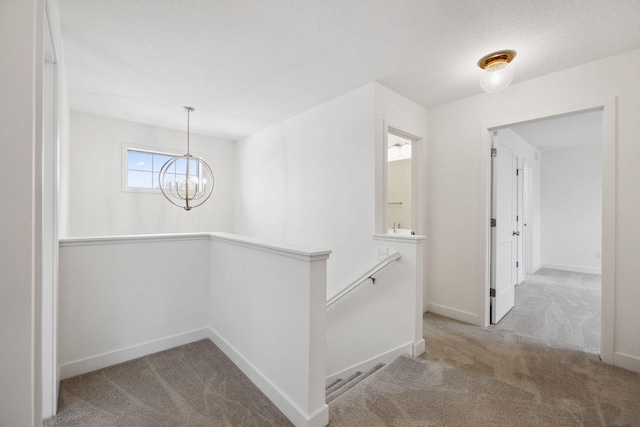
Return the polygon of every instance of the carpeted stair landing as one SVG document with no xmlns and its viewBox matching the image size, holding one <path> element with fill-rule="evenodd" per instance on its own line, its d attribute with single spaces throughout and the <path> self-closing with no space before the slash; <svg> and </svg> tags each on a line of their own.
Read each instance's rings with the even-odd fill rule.
<svg viewBox="0 0 640 427">
<path fill-rule="evenodd" d="M 376 372 L 384 366 L 384 363 L 379 363 L 369 370 L 365 372 L 358 371 L 350 376 L 344 379 L 339 378 L 327 385 L 325 394 L 326 398 L 326 403 L 328 404 L 343 394 L 368 377 Z"/>
<path fill-rule="evenodd" d="M 640 375 L 604 364 L 588 353 L 531 346 L 521 342 L 494 343 L 494 348 L 484 348 L 489 338 L 487 329 L 459 323 L 433 315 L 427 315 L 433 323 L 432 329 L 443 327 L 448 329 L 443 341 L 432 335 L 431 348 L 419 358 L 401 356 L 365 378 L 356 377 L 351 381 L 359 381 L 343 393 L 329 399 L 330 427 L 381 426 L 414 427 L 425 426 L 640 426 Z M 455 328 L 487 335 L 476 341 L 469 336 L 465 337 L 466 347 L 458 342 Z"/>
</svg>

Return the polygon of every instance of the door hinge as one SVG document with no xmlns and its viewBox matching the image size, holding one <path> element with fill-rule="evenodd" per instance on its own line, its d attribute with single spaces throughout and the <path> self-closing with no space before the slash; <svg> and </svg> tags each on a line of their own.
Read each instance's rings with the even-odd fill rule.
<svg viewBox="0 0 640 427">
<path fill-rule="evenodd" d="M 519 262 L 517 260 L 516 264 L 516 268 L 520 267 L 519 266 Z"/>
<path fill-rule="evenodd" d="M 516 218 L 516 222 L 519 222 L 519 217 L 517 214 Z"/>
<path fill-rule="evenodd" d="M 516 169 L 516 175 L 519 176 L 519 169 Z"/>
<path fill-rule="evenodd" d="M 491 218 L 490 221 L 490 227 L 496 227 L 496 220 L 495 218 Z"/>
<path fill-rule="evenodd" d="M 494 297 L 496 296 L 495 289 L 491 288 L 490 289 L 490 297 Z"/>
<path fill-rule="evenodd" d="M 491 157 L 497 157 L 497 148 L 491 148 Z"/>
</svg>

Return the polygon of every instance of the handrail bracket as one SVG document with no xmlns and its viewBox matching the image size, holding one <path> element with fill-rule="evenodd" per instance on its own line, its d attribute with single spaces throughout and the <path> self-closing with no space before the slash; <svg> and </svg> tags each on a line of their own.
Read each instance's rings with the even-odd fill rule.
<svg viewBox="0 0 640 427">
<path fill-rule="evenodd" d="M 399 252 L 394 252 L 355 281 L 350 285 L 341 291 L 333 297 L 327 301 L 326 307 L 328 307 L 356 288 L 360 285 L 370 279 L 374 285 L 376 280 L 373 275 L 384 268 L 391 263 L 401 258 Z"/>
</svg>

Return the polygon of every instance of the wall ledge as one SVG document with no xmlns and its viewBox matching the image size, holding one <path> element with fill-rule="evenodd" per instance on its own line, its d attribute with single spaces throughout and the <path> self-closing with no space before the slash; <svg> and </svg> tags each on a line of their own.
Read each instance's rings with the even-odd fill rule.
<svg viewBox="0 0 640 427">
<path fill-rule="evenodd" d="M 397 242 L 418 244 L 426 240 L 426 236 L 422 235 L 408 235 L 386 234 L 373 234 L 373 240 L 384 241 L 390 241 Z"/>
<path fill-rule="evenodd" d="M 308 261 L 310 262 L 324 260 L 328 259 L 332 251 L 315 248 L 289 244 L 285 243 L 276 243 L 250 237 L 226 233 L 217 232 L 210 234 L 211 239 L 246 247 L 256 250 L 273 253 L 282 256 Z"/>
<path fill-rule="evenodd" d="M 173 234 L 159 234 L 137 235 L 100 236 L 85 237 L 65 238 L 58 239 L 61 247 L 86 246 L 120 244 L 133 244 L 155 242 L 182 241 L 189 240 L 210 240 L 210 233 L 177 233 Z"/>
<path fill-rule="evenodd" d="M 168 242 L 202 240 L 216 240 L 270 253 L 311 262 L 328 259 L 332 251 L 309 247 L 284 243 L 277 243 L 245 236 L 219 232 L 207 232 L 203 233 L 183 233 L 161 234 L 135 235 L 101 236 L 66 238 L 59 239 L 60 247 L 87 246 L 122 244 L 134 244 L 156 242 Z M 416 236 L 403 236 L 407 238 Z"/>
</svg>

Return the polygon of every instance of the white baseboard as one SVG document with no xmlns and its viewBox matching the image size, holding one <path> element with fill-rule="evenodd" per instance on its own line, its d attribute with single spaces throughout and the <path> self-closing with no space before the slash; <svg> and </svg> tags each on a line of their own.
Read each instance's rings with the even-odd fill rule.
<svg viewBox="0 0 640 427">
<path fill-rule="evenodd" d="M 178 346 L 204 339 L 209 338 L 208 328 L 202 328 L 167 337 L 97 355 L 67 363 L 60 366 L 59 373 L 59 379 L 62 380 L 124 362 Z"/>
<path fill-rule="evenodd" d="M 534 266 L 533 266 L 532 270 L 532 274 L 536 273 L 541 267 L 542 269 L 542 264 L 540 263 L 538 264 Z"/>
<path fill-rule="evenodd" d="M 399 356 L 404 354 L 409 355 L 413 355 L 414 347 L 414 343 L 410 342 L 389 351 L 347 368 L 341 371 L 329 375 L 326 379 L 326 385 L 334 381 L 339 378 L 345 378 L 359 371 L 363 372 L 369 370 L 379 363 L 388 363 L 390 362 Z"/>
<path fill-rule="evenodd" d="M 601 275 L 601 269 L 599 268 L 582 267 L 578 266 L 566 265 L 557 264 L 543 263 L 541 268 L 553 269 L 557 270 L 574 272 L 592 274 Z"/>
<path fill-rule="evenodd" d="M 329 421 L 329 417 L 328 406 L 325 404 L 315 412 L 311 414 L 305 414 L 296 404 L 249 361 L 216 331 L 211 328 L 209 330 L 209 337 L 213 343 L 217 345 L 256 386 L 272 401 L 296 427 L 323 427 L 327 425 Z"/>
<path fill-rule="evenodd" d="M 413 351 L 412 353 L 413 357 L 417 357 L 425 352 L 425 341 L 426 340 L 422 339 L 418 342 L 413 344 Z"/>
<path fill-rule="evenodd" d="M 475 325 L 484 326 L 484 324 L 481 318 L 478 314 L 471 313 L 456 309 L 436 304 L 429 303 L 427 307 L 427 311 L 443 316 L 457 320 Z"/>
<path fill-rule="evenodd" d="M 640 358 L 633 356 L 617 352 L 614 352 L 613 361 L 613 365 L 619 367 L 632 371 L 640 373 Z"/>
</svg>

